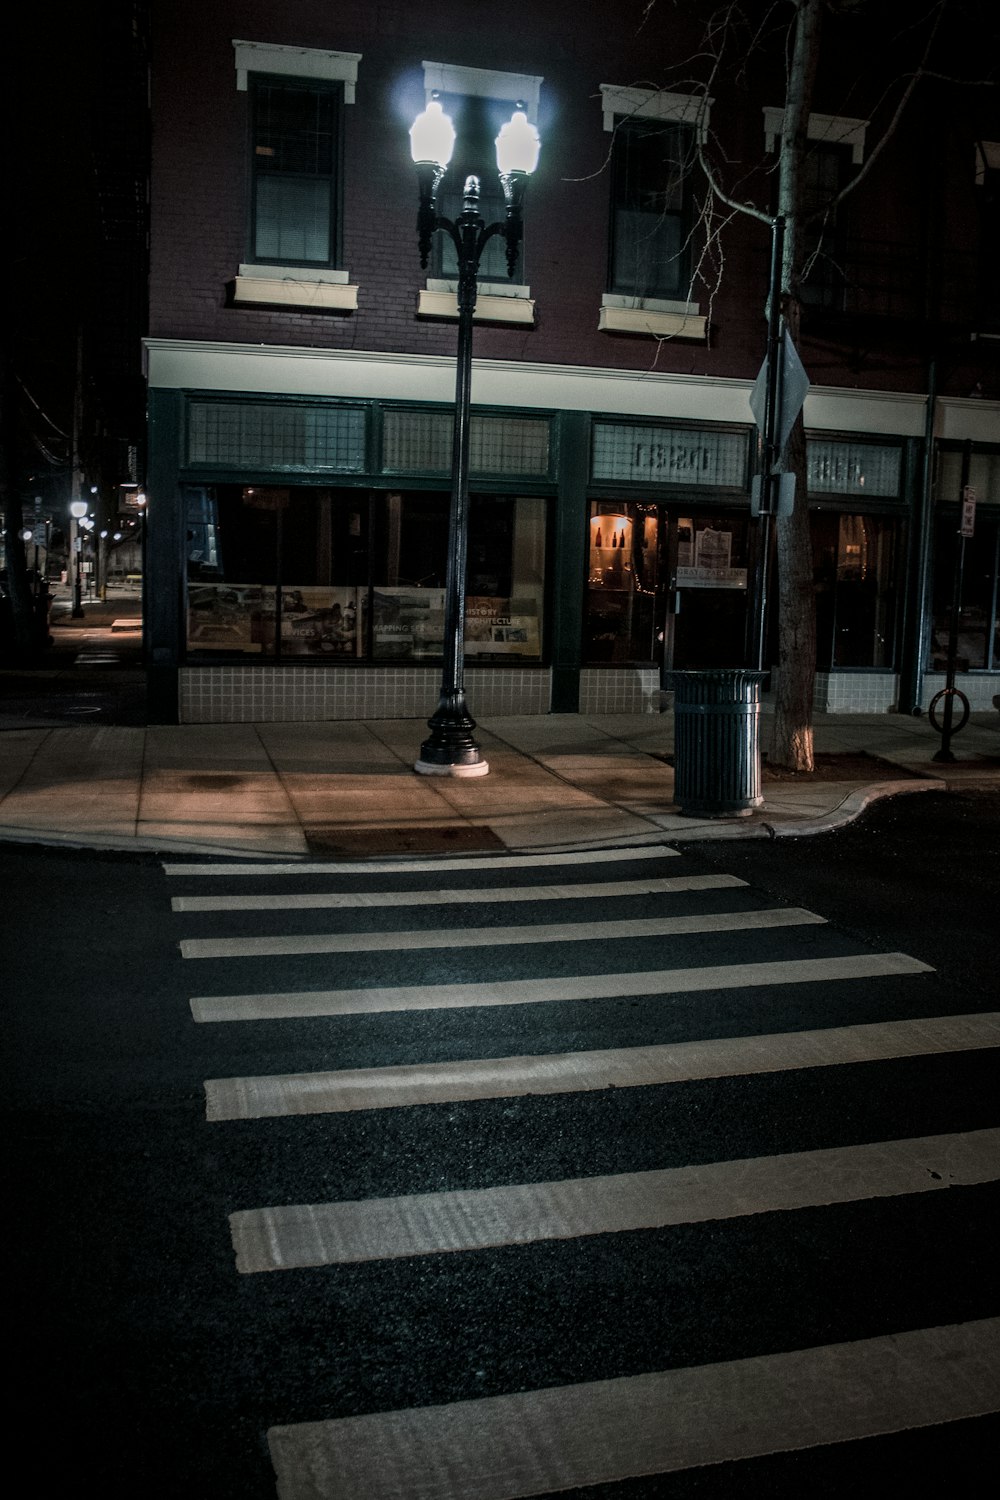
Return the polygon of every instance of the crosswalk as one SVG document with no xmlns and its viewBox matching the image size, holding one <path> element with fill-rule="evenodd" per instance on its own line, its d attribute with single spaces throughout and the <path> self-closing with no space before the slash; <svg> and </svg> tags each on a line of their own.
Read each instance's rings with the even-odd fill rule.
<svg viewBox="0 0 1000 1500">
<path fill-rule="evenodd" d="M 699 873 L 669 845 L 557 855 L 352 862 L 165 864 L 194 1024 L 236 1043 L 238 1055 L 285 1067 L 204 1080 L 206 1130 L 247 1132 L 263 1153 L 273 1131 L 322 1130 L 324 1158 L 301 1184 L 342 1183 L 333 1196 L 301 1198 L 299 1182 L 253 1200 L 254 1149 L 228 1216 L 235 1275 L 278 1287 L 295 1278 L 351 1277 L 352 1313 L 374 1341 L 360 1363 L 391 1362 L 405 1399 L 384 1407 L 353 1377 L 343 1400 L 317 1389 L 314 1412 L 285 1421 L 279 1390 L 267 1439 L 280 1500 L 506 1500 L 632 1480 L 982 1416 L 1000 1409 L 1000 1322 L 985 1304 L 929 1319 L 917 1300 L 883 1311 L 872 1287 L 845 1295 L 843 1268 L 829 1271 L 832 1311 L 795 1321 L 798 1302 L 823 1296 L 821 1268 L 856 1258 L 860 1277 L 879 1282 L 879 1255 L 858 1257 L 869 1222 L 908 1243 L 915 1214 L 946 1219 L 1000 1177 L 1000 1121 L 970 1084 L 967 1098 L 917 1085 L 948 1059 L 972 1071 L 1000 1044 L 1000 1014 L 935 1014 L 930 966 L 903 953 L 870 951 L 829 927 L 819 913 L 766 901 L 733 875 Z M 400 1330 L 420 1316 L 441 1326 L 441 1356 L 430 1388 L 414 1347 L 412 1377 L 386 1289 L 398 1285 Z M 477 1327 L 493 1318 L 502 1346 L 517 1350 L 536 1378 L 493 1377 Z M 723 1338 L 715 1328 L 751 1271 L 757 1238 L 774 1277 L 744 1291 L 748 1311 Z M 786 1311 L 778 1327 L 756 1311 L 755 1302 Z M 387 1279 L 391 1265 L 415 1268 L 405 1286 Z M 670 1313 L 683 1284 L 685 1336 Z M 332 1284 L 294 1281 L 301 1297 Z M 563 1332 L 545 1343 L 549 1316 Z"/>
</svg>

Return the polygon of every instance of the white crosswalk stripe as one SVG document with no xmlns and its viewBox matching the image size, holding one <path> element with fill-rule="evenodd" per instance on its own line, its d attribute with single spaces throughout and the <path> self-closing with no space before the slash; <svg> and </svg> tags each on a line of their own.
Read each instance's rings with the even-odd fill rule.
<svg viewBox="0 0 1000 1500">
<path fill-rule="evenodd" d="M 648 847 L 558 855 L 375 861 L 165 865 L 166 874 L 189 885 L 173 901 L 183 957 L 229 964 L 246 956 L 290 965 L 295 987 L 257 993 L 206 993 L 190 999 L 191 1015 L 202 1026 L 260 1021 L 347 1025 L 356 1045 L 381 1016 L 402 1030 L 420 1015 L 433 1024 L 459 1012 L 468 1037 L 494 1012 L 550 1004 L 638 1002 L 648 1027 L 703 995 L 705 1033 L 699 1036 L 698 1008 L 683 1009 L 692 1032 L 682 1040 L 510 1055 L 439 1057 L 339 1067 L 327 1033 L 316 1055 L 322 1069 L 211 1078 L 203 1085 L 210 1129 L 308 1129 L 308 1116 L 358 1117 L 370 1142 L 395 1110 L 419 1152 L 424 1120 L 435 1106 L 489 1107 L 491 1101 L 542 1101 L 548 1097 L 664 1089 L 712 1080 L 825 1076 L 835 1094 L 841 1074 L 871 1064 L 874 1090 L 884 1065 L 945 1054 L 973 1056 L 1000 1045 L 1000 1013 L 909 1017 L 898 1010 L 864 1022 L 775 1029 L 759 1024 L 788 996 L 846 983 L 866 995 L 934 972 L 904 952 L 844 951 L 843 937 L 826 938 L 823 916 L 797 907 L 767 907 L 735 876 L 686 874 L 574 881 L 578 866 L 676 858 L 673 848 Z M 980 1416 L 1000 1405 L 1000 1321 L 989 1319 L 730 1360 L 427 1406 L 419 1397 L 400 1409 L 280 1424 L 267 1433 L 282 1500 L 508 1500 Z M 299 1202 L 273 1197 L 228 1213 L 236 1270 L 247 1276 L 288 1269 L 311 1278 L 351 1266 L 366 1277 L 391 1260 L 490 1258 L 509 1248 L 573 1242 L 584 1253 L 608 1239 L 689 1226 L 839 1211 L 889 1200 L 932 1200 L 1000 1181 L 1000 1128 L 957 1128 L 806 1147 L 684 1163 L 630 1170 L 593 1170 L 580 1143 L 578 1175 L 504 1180 L 457 1188 L 432 1162 L 419 1190 Z M 606 959 L 617 943 L 676 939 L 731 933 L 736 961 L 689 963 L 624 972 Z M 602 902 L 599 919 L 500 925 L 507 905 Z M 477 906 L 483 920 L 422 929 L 408 924 L 407 909 Z M 354 985 L 322 989 L 324 955 L 368 955 Z M 524 951 L 529 978 L 482 977 L 494 946 Z M 749 1035 L 717 1035 L 708 1018 L 746 996 Z M 573 943 L 574 972 L 548 973 L 550 948 Z M 615 915 L 614 902 L 653 901 L 656 915 Z M 739 888 L 741 911 L 713 909 L 712 894 Z M 442 952 L 456 955 L 447 983 L 432 982 L 434 966 Z M 414 955 L 411 983 L 380 982 L 398 972 L 400 955 Z M 427 883 L 427 872 L 463 872 L 470 883 Z M 232 878 L 235 889 L 206 895 L 204 878 Z M 316 914 L 308 934 L 292 930 L 299 912 Z M 253 913 L 273 914 L 266 929 L 248 930 Z M 561 866 L 567 874 L 532 883 L 535 873 Z"/>
<path fill-rule="evenodd" d="M 564 868 L 599 863 L 632 863 L 643 860 L 679 857 L 679 851 L 668 844 L 633 845 L 626 852 L 619 849 L 576 849 L 571 853 L 545 853 L 533 855 L 496 855 L 394 860 L 371 859 L 360 862 L 313 861 L 279 862 L 262 860 L 249 863 L 234 862 L 218 865 L 165 862 L 163 867 L 166 877 L 230 878 L 251 876 L 260 878 L 311 877 L 333 878 L 346 875 L 355 878 L 393 874 L 415 874 L 483 871 L 492 872 L 513 869 L 525 870 L 559 866 Z"/>
<path fill-rule="evenodd" d="M 546 901 L 604 899 L 744 887 L 746 883 L 738 877 L 712 874 L 617 882 L 603 882 L 494 888 L 490 889 L 460 888 L 423 891 L 328 892 L 305 894 L 272 893 L 257 895 L 174 897 L 171 903 L 174 912 L 190 912 L 382 909 L 393 907 L 439 906 L 449 904 L 485 904 L 536 903 Z"/>
<path fill-rule="evenodd" d="M 696 1079 L 745 1075 L 1000 1046 L 1000 1012 L 979 1014 L 621 1049 L 485 1059 L 458 1062 L 209 1080 L 205 1082 L 207 1119 L 220 1121 L 409 1107 L 416 1105 L 671 1084 Z"/>
<path fill-rule="evenodd" d="M 232 1213 L 230 1225 L 238 1270 L 249 1273 L 451 1252 L 637 1230 L 934 1190 L 1000 1179 L 1000 1129 L 943 1136 L 611 1176 L 331 1204 L 281 1206 Z"/>
<path fill-rule="evenodd" d="M 1000 1319 L 987 1319 L 748 1359 L 456 1403 L 272 1428 L 268 1435 L 282 1500 L 511 1500 L 578 1487 L 873 1436 L 993 1412 L 1000 1401 Z"/>
<path fill-rule="evenodd" d="M 190 1003 L 193 1017 L 198 1023 L 374 1014 L 384 1012 L 488 1007 L 607 998 L 617 996 L 668 995 L 726 989 L 876 978 L 930 972 L 930 966 L 899 952 L 810 959 L 780 960 L 665 970 L 609 973 L 493 983 L 390 986 L 359 989 L 193 997 Z"/>
<path fill-rule="evenodd" d="M 245 958 L 266 956 L 450 949 L 572 942 L 617 941 L 718 932 L 747 931 L 777 927 L 820 924 L 824 918 L 795 907 L 746 912 L 724 912 L 693 916 L 498 927 L 321 934 L 183 940 L 180 945 L 183 958 Z"/>
</svg>

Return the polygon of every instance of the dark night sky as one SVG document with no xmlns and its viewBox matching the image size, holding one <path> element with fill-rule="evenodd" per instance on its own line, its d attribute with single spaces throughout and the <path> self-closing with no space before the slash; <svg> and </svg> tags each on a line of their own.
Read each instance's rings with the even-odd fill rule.
<svg viewBox="0 0 1000 1500">
<path fill-rule="evenodd" d="M 131 36 L 132 0 L 99 0 L 98 5 L 63 4 L 25 9 L 10 26 L 5 54 L 2 108 L 5 112 L 6 168 L 4 343 L 19 380 L 51 420 L 67 431 L 71 428 L 78 328 L 85 328 L 88 383 L 93 416 L 112 431 L 122 426 L 121 404 L 137 404 L 140 326 L 121 327 L 125 283 L 134 278 L 135 235 L 107 233 L 108 220 L 97 191 L 98 182 L 112 180 L 131 126 L 127 110 L 146 95 L 144 78 L 138 84 L 123 66 L 122 40 Z M 46 441 L 57 441 L 47 423 L 33 417 Z M 124 353 L 129 367 L 123 381 L 114 368 Z M 141 136 L 145 121 L 135 122 Z"/>
</svg>

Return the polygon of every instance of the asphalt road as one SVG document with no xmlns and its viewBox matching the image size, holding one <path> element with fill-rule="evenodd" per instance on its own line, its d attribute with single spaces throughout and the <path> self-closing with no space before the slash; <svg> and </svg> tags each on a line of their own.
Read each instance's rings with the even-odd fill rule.
<svg viewBox="0 0 1000 1500">
<path fill-rule="evenodd" d="M 837 1202 L 809 1179 L 816 1151 L 847 1162 L 871 1143 L 974 1136 L 998 1125 L 995 1048 L 895 1050 L 873 1060 L 793 1062 L 797 1039 L 996 1010 L 996 915 L 1000 890 L 1000 796 L 927 794 L 880 805 L 852 828 L 810 840 L 689 844 L 680 855 L 589 863 L 395 871 L 363 865 L 296 875 L 240 875 L 224 860 L 167 872 L 159 859 L 2 849 L 10 1226 L 6 1239 L 17 1393 L 11 1424 L 41 1496 L 85 1485 L 102 1495 L 246 1500 L 275 1495 L 275 1454 L 288 1496 L 373 1496 L 391 1482 L 393 1443 L 380 1425 L 353 1430 L 342 1419 L 384 1412 L 496 1414 L 511 1442 L 508 1495 L 542 1493 L 524 1478 L 553 1426 L 536 1394 L 620 1391 L 632 1411 L 641 1377 L 702 1371 L 709 1382 L 752 1367 L 756 1390 L 785 1355 L 853 1344 L 864 1351 L 935 1326 L 972 1327 L 999 1312 L 995 1233 L 999 1171 L 943 1191 L 868 1189 Z M 626 1458 L 623 1479 L 600 1479 L 586 1465 L 595 1417 L 573 1410 L 584 1467 L 541 1469 L 576 1497 L 842 1495 L 890 1464 L 896 1488 L 985 1495 L 998 1437 L 995 1415 L 933 1420 L 910 1432 L 853 1437 L 849 1425 L 794 1452 L 780 1411 L 776 1437 L 752 1399 L 742 1423 L 764 1434 L 740 1460 L 729 1459 L 709 1397 L 669 1478 Z M 792 1156 L 800 1163 L 792 1204 L 645 1221 L 652 1173 L 697 1174 Z M 739 1051 L 763 1036 L 770 1051 L 762 1070 L 712 1060 L 667 1083 L 627 1076 L 640 1050 L 695 1043 Z M 303 1425 L 327 1421 L 336 1454 L 358 1440 L 361 1480 L 323 1478 L 304 1488 Z M 523 1085 L 537 1059 L 601 1055 L 625 1070 L 617 1084 Z M 463 1250 L 463 1236 L 483 1234 L 479 1199 L 507 1188 L 529 1190 L 518 1231 Z M 593 1227 L 600 1180 L 639 1185 L 639 1226 Z M 365 905 L 197 911 L 195 905 L 270 895 L 317 899 L 361 894 Z M 836 966 L 898 950 L 916 970 L 838 979 Z M 317 1111 L 317 1074 L 352 1074 L 361 1096 Z M 693 879 L 692 888 L 584 895 L 585 884 Z M 445 1487 L 383 1491 L 463 1499 L 478 1493 L 455 1460 Z M 289 1106 L 259 1082 L 306 1074 L 313 1093 Z M 369 1220 L 373 1199 L 416 1201 L 408 1223 Z M 206 1082 L 242 1080 L 217 1118 L 206 1119 Z M 425 1102 L 403 1103 L 379 1093 L 387 1069 L 407 1067 L 402 1083 Z M 281 1214 L 297 1205 L 333 1205 L 333 1229 L 318 1213 L 290 1229 Z M 702 989 L 640 976 L 711 969 Z M 237 1270 L 232 1225 L 247 1225 L 243 1254 L 262 1265 Z M 571 1185 L 561 1208 L 547 1197 L 550 1183 Z M 528 1393 L 515 1422 L 501 1398 Z M 670 920 L 665 931 L 606 925 Z M 491 1058 L 485 1093 L 469 1080 Z M 748 882 L 698 886 L 706 875 Z M 368 1250 L 346 1253 L 351 1232 Z"/>
</svg>

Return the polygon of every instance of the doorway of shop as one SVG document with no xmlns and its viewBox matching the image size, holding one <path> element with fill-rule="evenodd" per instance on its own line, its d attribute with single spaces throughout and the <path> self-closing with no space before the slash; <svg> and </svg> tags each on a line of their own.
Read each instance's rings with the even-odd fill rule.
<svg viewBox="0 0 1000 1500">
<path fill-rule="evenodd" d="M 750 527 L 748 512 L 725 507 L 640 501 L 595 500 L 590 505 L 584 656 L 589 665 L 655 665 L 664 672 L 744 664 Z"/>
</svg>

